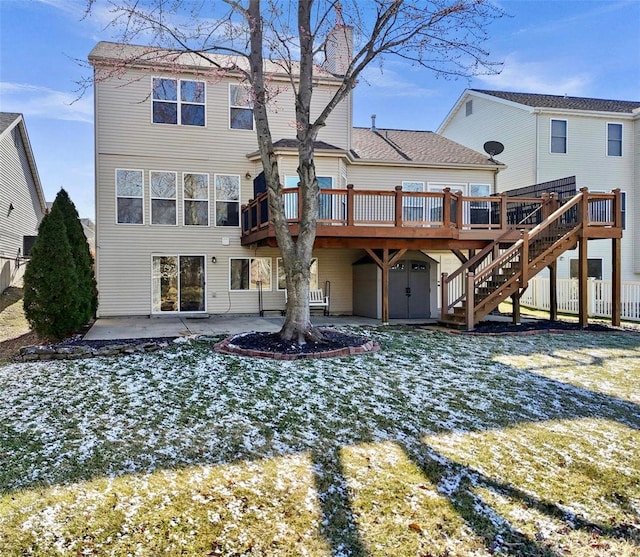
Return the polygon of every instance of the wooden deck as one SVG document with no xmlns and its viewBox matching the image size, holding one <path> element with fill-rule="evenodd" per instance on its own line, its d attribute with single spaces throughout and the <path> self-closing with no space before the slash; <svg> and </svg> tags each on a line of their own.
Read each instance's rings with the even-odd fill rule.
<svg viewBox="0 0 640 557">
<path fill-rule="evenodd" d="M 315 247 L 320 248 L 405 249 L 440 250 L 481 249 L 499 237 L 504 243 L 515 242 L 520 238 L 520 231 L 535 227 L 558 206 L 558 200 L 546 194 L 536 198 L 498 196 L 486 197 L 463 196 L 448 189 L 441 192 L 404 192 L 399 185 L 393 190 L 357 190 L 351 184 L 344 190 L 330 189 L 320 190 L 320 206 Z M 265 193 L 243 206 L 241 215 L 242 231 L 241 241 L 243 245 L 257 244 L 278 247 Z M 616 226 L 614 204 L 615 194 L 587 193 L 589 222 L 584 231 L 587 238 L 621 238 L 621 226 Z M 283 200 L 292 235 L 298 236 L 298 216 L 301 212 L 298 188 L 284 189 Z"/>
</svg>

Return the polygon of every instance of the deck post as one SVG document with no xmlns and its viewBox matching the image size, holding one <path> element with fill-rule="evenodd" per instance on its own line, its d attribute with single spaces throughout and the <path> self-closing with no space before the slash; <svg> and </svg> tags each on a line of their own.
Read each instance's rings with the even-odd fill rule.
<svg viewBox="0 0 640 557">
<path fill-rule="evenodd" d="M 347 226 L 354 226 L 354 184 L 347 184 L 346 215 L 347 222 Z"/>
<path fill-rule="evenodd" d="M 451 191 L 449 187 L 445 187 L 443 191 L 443 228 L 447 228 L 451 227 Z"/>
<path fill-rule="evenodd" d="M 448 284 L 447 280 L 448 276 L 448 273 L 444 272 L 441 275 L 441 320 L 445 320 L 448 313 Z"/>
<path fill-rule="evenodd" d="M 456 224 L 458 229 L 461 230 L 464 224 L 463 217 L 464 213 L 463 200 L 463 195 L 457 195 L 456 212 Z"/>
<path fill-rule="evenodd" d="M 389 257 L 389 250 L 385 248 L 383 251 L 382 280 L 382 324 L 386 326 L 389 322 L 389 267 L 388 263 Z"/>
<path fill-rule="evenodd" d="M 529 234 L 528 230 L 524 230 L 521 235 L 523 242 L 521 253 L 520 288 L 524 289 L 527 285 L 529 272 L 528 266 L 529 260 Z"/>
<path fill-rule="evenodd" d="M 558 317 L 557 308 L 558 310 L 557 299 L 557 261 L 553 261 L 548 267 L 549 271 L 549 298 L 550 308 L 549 306 L 550 321 L 557 321 Z"/>
<path fill-rule="evenodd" d="M 516 325 L 521 323 L 521 313 L 520 308 L 521 310 L 520 301 L 521 295 L 519 291 L 518 291 L 511 295 L 512 303 L 512 323 Z"/>
<path fill-rule="evenodd" d="M 621 322 L 621 288 L 622 284 L 621 277 L 621 238 L 612 238 L 612 263 L 611 316 L 612 326 L 620 327 Z M 614 196 L 613 204 L 614 226 L 619 229 L 622 230 L 622 196 L 619 188 L 613 190 Z"/>
<path fill-rule="evenodd" d="M 475 274 L 470 272 L 471 273 L 467 273 L 466 282 L 466 304 L 465 321 L 467 330 L 472 331 L 474 328 L 474 316 L 475 310 L 474 306 L 475 302 L 475 284 L 474 280 L 475 278 Z"/>
<path fill-rule="evenodd" d="M 580 237 L 578 242 L 579 252 L 578 271 L 579 291 L 578 295 L 579 301 L 579 325 L 584 328 L 588 326 L 588 240 L 585 233 L 589 218 L 588 213 L 588 192 L 587 188 L 581 188 L 580 190 L 582 197 L 579 208 L 580 212 L 579 217 L 581 225 Z"/>
<path fill-rule="evenodd" d="M 394 219 L 396 227 L 402 227 L 403 207 L 403 197 L 402 186 L 395 186 L 395 219 Z"/>
</svg>

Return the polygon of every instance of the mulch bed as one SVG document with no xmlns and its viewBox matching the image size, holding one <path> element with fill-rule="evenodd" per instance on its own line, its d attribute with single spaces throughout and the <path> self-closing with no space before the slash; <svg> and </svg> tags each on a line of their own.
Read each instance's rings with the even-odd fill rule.
<svg viewBox="0 0 640 557">
<path fill-rule="evenodd" d="M 324 340 L 320 342 L 309 342 L 303 345 L 281 339 L 278 333 L 251 332 L 230 336 L 214 346 L 214 350 L 222 353 L 287 360 L 317 358 L 336 357 L 367 353 L 379 350 L 379 345 L 370 339 L 364 337 L 342 333 L 331 329 L 322 329 Z"/>
<path fill-rule="evenodd" d="M 475 327 L 473 331 L 460 331 L 454 330 L 450 331 L 458 334 L 481 335 L 498 335 L 521 334 L 551 333 L 574 332 L 611 332 L 621 330 L 601 324 L 590 324 L 585 328 L 581 327 L 578 323 L 574 322 L 560 321 L 553 321 L 542 319 L 524 321 L 519 324 L 514 324 L 510 322 L 491 320 L 482 321 Z"/>
</svg>

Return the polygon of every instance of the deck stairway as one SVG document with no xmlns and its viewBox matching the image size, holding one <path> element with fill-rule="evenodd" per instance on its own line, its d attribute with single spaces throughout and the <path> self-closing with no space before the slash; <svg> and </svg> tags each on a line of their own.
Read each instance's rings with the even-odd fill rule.
<svg viewBox="0 0 640 557">
<path fill-rule="evenodd" d="M 533 229 L 522 229 L 518 241 L 507 243 L 508 233 L 491 243 L 451 274 L 442 276 L 442 312 L 440 323 L 450 327 L 473 329 L 476 324 L 510 296 L 522 294 L 527 288 L 528 280 L 552 263 L 566 251 L 575 248 L 584 227 L 589 225 L 588 211 L 589 207 L 585 193 L 581 192 L 559 207 L 554 198 L 538 209 L 546 215 Z"/>
</svg>

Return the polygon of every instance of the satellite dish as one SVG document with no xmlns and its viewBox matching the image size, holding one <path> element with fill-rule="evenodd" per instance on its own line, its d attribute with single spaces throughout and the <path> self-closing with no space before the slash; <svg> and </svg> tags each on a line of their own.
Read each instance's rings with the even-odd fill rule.
<svg viewBox="0 0 640 557">
<path fill-rule="evenodd" d="M 490 160 L 495 163 L 493 156 L 501 154 L 504 150 L 504 145 L 497 141 L 489 141 L 485 143 L 483 147 L 486 153 L 490 154 Z"/>
</svg>

